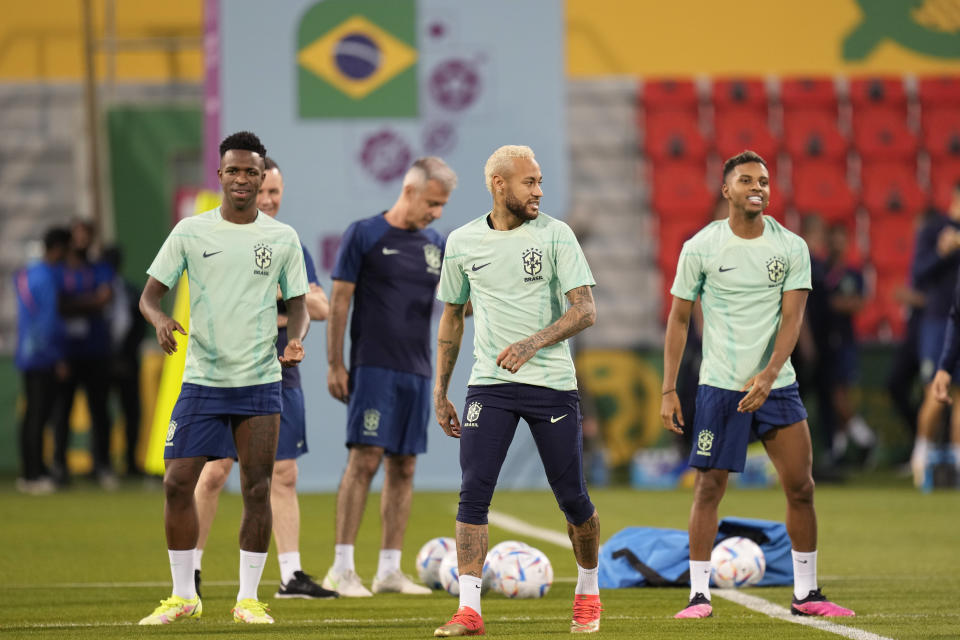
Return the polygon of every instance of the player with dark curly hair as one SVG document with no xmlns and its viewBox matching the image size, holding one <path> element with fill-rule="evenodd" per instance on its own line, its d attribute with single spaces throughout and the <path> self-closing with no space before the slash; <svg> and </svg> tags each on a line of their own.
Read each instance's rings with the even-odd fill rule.
<svg viewBox="0 0 960 640">
<path fill-rule="evenodd" d="M 310 324 L 304 296 L 309 290 L 301 245 L 294 229 L 257 210 L 257 195 L 264 178 L 266 150 L 254 133 L 240 132 L 227 137 L 220 146 L 219 177 L 224 196 L 220 207 L 177 223 L 148 270 L 149 278 L 140 301 L 141 313 L 155 328 L 159 344 L 168 355 L 178 351 L 174 333 L 187 334 L 182 326 L 162 310 L 161 299 L 186 271 L 189 276 L 191 332 L 188 342 L 182 388 L 171 417 L 165 447 L 165 526 L 174 593 L 139 623 L 148 626 L 201 616 L 202 606 L 194 584 L 194 552 L 198 536 L 198 514 L 193 492 L 206 461 L 225 456 L 222 445 L 225 429 L 231 432 L 240 466 L 243 513 L 240 528 L 240 586 L 232 617 L 239 623 L 273 623 L 266 606 L 256 595 L 267 554 L 272 524 L 270 484 L 276 452 L 281 409 L 281 367 L 295 367 L 304 357 L 302 341 Z M 281 357 L 276 354 L 278 285 L 286 304 L 288 342 Z"/>
</svg>

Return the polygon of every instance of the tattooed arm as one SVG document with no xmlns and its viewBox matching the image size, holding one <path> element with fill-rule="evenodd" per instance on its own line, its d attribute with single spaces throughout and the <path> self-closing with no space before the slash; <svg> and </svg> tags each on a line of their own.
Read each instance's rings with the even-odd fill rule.
<svg viewBox="0 0 960 640">
<path fill-rule="evenodd" d="M 562 341 L 593 325 L 596 319 L 596 310 L 590 286 L 586 285 L 572 289 L 565 294 L 571 307 L 555 322 L 525 339 L 510 345 L 498 355 L 497 365 L 514 373 L 540 349 Z"/>
<path fill-rule="evenodd" d="M 439 323 L 436 374 L 436 380 L 434 390 L 434 396 L 435 412 L 438 422 L 448 436 L 460 438 L 460 425 L 456 409 L 447 397 L 449 384 L 458 356 L 462 339 L 464 326 L 464 305 L 446 303 Z"/>
</svg>

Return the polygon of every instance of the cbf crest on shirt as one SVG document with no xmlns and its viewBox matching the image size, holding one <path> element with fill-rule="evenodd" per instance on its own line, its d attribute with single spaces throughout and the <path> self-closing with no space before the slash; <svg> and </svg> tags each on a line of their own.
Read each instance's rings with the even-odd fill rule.
<svg viewBox="0 0 960 640">
<path fill-rule="evenodd" d="M 185 270 L 188 274 L 191 318 L 183 381 L 212 387 L 237 387 L 275 382 L 281 380 L 281 368 L 275 351 L 278 284 L 285 300 L 306 294 L 308 287 L 302 249 L 296 232 L 289 226 L 261 213 L 250 224 L 235 224 L 224 220 L 219 208 L 183 220 L 177 224 L 164 243 L 147 273 L 171 289 Z"/>
<path fill-rule="evenodd" d="M 496 357 L 506 347 L 533 334 L 551 324 L 567 311 L 566 292 L 581 286 L 593 286 L 595 282 L 582 251 L 571 229 L 564 223 L 541 212 L 535 220 L 527 221 L 509 232 L 491 229 L 487 214 L 455 230 L 449 238 L 437 297 L 444 302 L 463 304 L 472 300 L 475 320 L 474 363 L 469 385 L 517 382 L 567 391 L 577 389 L 576 377 L 567 340 L 540 350 L 514 374 L 497 366 Z"/>
<path fill-rule="evenodd" d="M 750 239 L 740 238 L 733 233 L 727 220 L 714 221 L 683 245 L 671 294 L 686 300 L 701 299 L 704 318 L 703 356 L 699 383 L 737 391 L 769 363 L 782 315 L 782 296 L 785 291 L 811 288 L 810 252 L 803 239 L 786 229 L 770 216 L 763 216 L 764 228 L 761 237 Z M 772 388 L 780 388 L 793 383 L 797 379 L 789 358 L 779 373 Z"/>
</svg>

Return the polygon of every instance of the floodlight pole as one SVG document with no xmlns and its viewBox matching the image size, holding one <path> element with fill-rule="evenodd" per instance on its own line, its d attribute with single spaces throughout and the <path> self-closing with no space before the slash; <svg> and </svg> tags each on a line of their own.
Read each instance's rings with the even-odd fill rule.
<svg viewBox="0 0 960 640">
<path fill-rule="evenodd" d="M 96 67 L 95 50 L 96 44 L 93 24 L 91 0 L 83 0 L 82 5 L 84 36 L 84 57 L 85 69 L 84 98 L 87 126 L 87 151 L 89 167 L 89 184 L 92 212 L 92 220 L 99 233 L 103 233 L 102 222 L 103 222 L 102 197 L 98 144 L 99 138 L 99 122 L 96 77 Z"/>
</svg>

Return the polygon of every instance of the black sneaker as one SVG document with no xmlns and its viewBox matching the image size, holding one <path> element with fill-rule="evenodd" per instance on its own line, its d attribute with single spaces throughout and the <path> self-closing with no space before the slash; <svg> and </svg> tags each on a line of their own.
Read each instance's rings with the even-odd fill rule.
<svg viewBox="0 0 960 640">
<path fill-rule="evenodd" d="M 325 599 L 335 598 L 339 597 L 339 592 L 325 589 L 314 581 L 311 576 L 301 571 L 295 571 L 292 579 L 285 584 L 281 584 L 274 597 L 281 598 Z"/>
<path fill-rule="evenodd" d="M 194 575 L 195 588 L 197 596 L 202 598 L 200 589 L 201 581 L 201 570 L 195 570 Z"/>
</svg>

